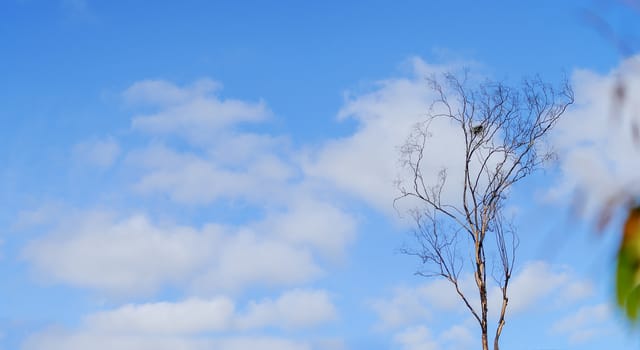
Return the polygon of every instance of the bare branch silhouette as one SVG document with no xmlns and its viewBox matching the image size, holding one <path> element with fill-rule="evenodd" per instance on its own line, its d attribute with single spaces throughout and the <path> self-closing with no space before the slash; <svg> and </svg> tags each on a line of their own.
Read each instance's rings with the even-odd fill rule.
<svg viewBox="0 0 640 350">
<path fill-rule="evenodd" d="M 404 253 L 419 257 L 424 267 L 416 273 L 426 277 L 440 277 L 450 282 L 481 329 L 483 349 L 488 349 L 488 306 L 487 299 L 486 242 L 495 242 L 498 259 L 499 273 L 493 276 L 501 291 L 502 302 L 494 338 L 494 349 L 498 350 L 508 304 L 508 289 L 513 269 L 518 241 L 515 227 L 505 217 L 504 204 L 511 186 L 538 169 L 543 163 L 552 158 L 553 153 L 541 146 L 544 139 L 575 98 L 567 80 L 557 89 L 537 78 L 525 80 L 520 87 L 512 87 L 500 82 L 488 81 L 473 86 L 468 84 L 466 72 L 461 79 L 453 74 L 445 74 L 441 77 L 431 77 L 427 81 L 437 97 L 425 121 L 416 124 L 401 150 L 400 165 L 410 175 L 397 181 L 399 195 L 396 201 L 412 199 L 419 204 L 407 211 L 414 220 L 415 245 L 402 249 Z M 434 181 L 429 182 L 425 172 L 431 170 L 424 157 L 434 130 L 433 121 L 443 118 L 461 131 L 464 153 L 459 161 L 464 165 L 461 183 L 448 184 L 448 169 L 440 169 Z M 460 287 L 460 274 L 468 267 L 473 273 L 480 304 L 476 306 Z M 460 197 L 458 202 L 447 203 L 442 192 L 452 186 L 459 186 Z M 465 255 L 471 256 L 471 263 L 465 263 Z"/>
</svg>

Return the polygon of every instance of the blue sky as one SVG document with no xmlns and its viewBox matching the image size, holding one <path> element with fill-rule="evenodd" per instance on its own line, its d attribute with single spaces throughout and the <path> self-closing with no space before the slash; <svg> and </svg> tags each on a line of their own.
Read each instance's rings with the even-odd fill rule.
<svg viewBox="0 0 640 350">
<path fill-rule="evenodd" d="M 513 82 L 537 74 L 555 83 L 566 73 L 576 90 L 576 103 L 548 141 L 559 151 L 559 161 L 515 187 L 508 208 L 517 215 L 521 241 L 503 345 L 506 349 L 624 349 L 638 346 L 638 334 L 621 321 L 611 302 L 611 275 L 616 242 L 615 227 L 599 236 L 590 229 L 595 206 L 617 191 L 637 191 L 638 155 L 623 126 L 610 126 L 608 98 L 615 78 L 623 75 L 631 93 L 640 89 L 637 57 L 624 57 L 585 17 L 585 11 L 598 14 L 623 41 L 634 43 L 640 14 L 613 2 L 555 1 L 395 1 L 341 2 L 173 1 L 9 0 L 0 3 L 0 119 L 0 207 L 0 349 L 281 349 L 465 349 L 477 346 L 477 328 L 445 283 L 413 276 L 419 262 L 396 252 L 408 240 L 408 225 L 392 208 L 399 147 L 432 98 L 423 77 L 469 66 L 475 74 Z M 574 189 L 587 190 L 585 219 L 571 219 L 569 207 Z M 638 118 L 632 101 L 623 111 L 623 124 Z M 446 140 L 432 145 L 445 157 L 450 147 Z"/>
</svg>

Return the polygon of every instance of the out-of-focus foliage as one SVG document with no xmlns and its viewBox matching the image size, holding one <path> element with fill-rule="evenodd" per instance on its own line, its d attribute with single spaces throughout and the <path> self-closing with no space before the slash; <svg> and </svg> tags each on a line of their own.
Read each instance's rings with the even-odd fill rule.
<svg viewBox="0 0 640 350">
<path fill-rule="evenodd" d="M 622 308 L 629 319 L 635 322 L 638 318 L 638 312 L 640 308 L 640 207 L 634 207 L 629 212 L 624 227 L 623 235 L 617 259 L 616 284 L 617 303 Z"/>
<path fill-rule="evenodd" d="M 607 226 L 618 209 L 624 210 L 627 216 L 623 228 L 621 242 L 617 255 L 616 278 L 616 296 L 617 304 L 629 320 L 635 323 L 640 317 L 640 207 L 638 203 L 637 193 L 613 193 L 603 206 L 597 226 L 597 230 L 601 231 Z M 587 11 L 586 18 L 592 27 L 596 30 L 615 47 L 622 57 L 631 57 L 638 54 L 638 47 L 621 36 L 611 22 L 597 12 Z M 619 122 L 623 107 L 633 100 L 640 99 L 640 96 L 634 96 L 630 93 L 626 82 L 634 72 L 622 72 L 614 84 L 611 97 L 612 109 L 612 122 Z M 614 7 L 619 5 L 628 13 L 634 13 L 640 15 L 640 0 L 612 0 L 600 3 Z M 628 129 L 636 146 L 640 147 L 640 126 L 635 118 Z"/>
</svg>

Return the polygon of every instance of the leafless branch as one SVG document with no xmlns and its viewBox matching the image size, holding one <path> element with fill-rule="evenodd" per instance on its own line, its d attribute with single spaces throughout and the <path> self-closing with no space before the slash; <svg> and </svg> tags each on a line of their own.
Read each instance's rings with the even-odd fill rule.
<svg viewBox="0 0 640 350">
<path fill-rule="evenodd" d="M 461 78 L 449 73 L 439 77 L 427 78 L 428 86 L 434 91 L 435 99 L 424 122 L 416 124 L 405 144 L 401 147 L 401 166 L 410 175 L 397 181 L 399 195 L 394 202 L 413 197 L 420 204 L 409 211 L 415 222 L 414 237 L 417 244 L 403 252 L 420 258 L 424 268 L 416 273 L 423 276 L 446 278 L 455 288 L 456 292 L 479 324 L 482 331 L 483 349 L 488 349 L 486 246 L 487 234 L 495 241 L 500 274 L 494 277 L 502 292 L 502 305 L 494 339 L 494 349 L 498 349 L 499 339 L 504 326 L 508 300 L 508 288 L 515 261 L 515 252 L 518 245 L 516 230 L 511 221 L 504 220 L 504 204 L 511 186 L 536 170 L 552 157 L 552 153 L 541 147 L 545 137 L 575 98 L 566 79 L 557 90 L 537 77 L 523 81 L 521 86 L 513 87 L 500 82 L 487 81 L 479 84 L 470 84 L 466 72 Z M 427 175 L 434 172 L 433 165 L 428 163 L 425 154 L 433 133 L 437 132 L 433 122 L 441 118 L 459 128 L 464 145 L 463 170 L 459 201 L 447 202 L 443 195 L 447 188 L 458 184 L 447 184 L 448 168 L 439 169 L 434 181 Z M 474 307 L 460 287 L 460 274 L 465 264 L 459 255 L 464 252 L 471 253 L 471 264 L 481 305 Z"/>
</svg>

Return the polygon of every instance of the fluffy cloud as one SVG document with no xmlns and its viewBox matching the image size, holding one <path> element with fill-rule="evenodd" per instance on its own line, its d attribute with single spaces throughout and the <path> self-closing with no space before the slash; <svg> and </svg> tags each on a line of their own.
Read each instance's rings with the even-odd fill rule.
<svg viewBox="0 0 640 350">
<path fill-rule="evenodd" d="M 142 150 L 137 150 L 129 154 L 128 161 L 133 166 L 142 170 L 142 175 L 133 187 L 141 194 L 162 194 L 167 193 L 174 201 L 184 204 L 207 204 L 219 199 L 241 198 L 253 202 L 268 202 L 282 197 L 282 193 L 287 193 L 289 182 L 295 172 L 293 167 L 264 148 L 254 149 L 248 152 L 254 155 L 249 159 L 244 159 L 241 165 L 228 165 L 211 155 L 200 155 L 194 152 L 182 152 L 160 145 L 154 145 Z M 258 143 L 253 147 L 261 147 Z"/>
<path fill-rule="evenodd" d="M 249 229 L 237 229 L 215 225 L 205 225 L 201 230 L 182 226 L 153 224 L 145 215 L 135 215 L 121 219 L 102 213 L 85 214 L 76 219 L 65 222 L 50 235 L 31 241 L 23 251 L 23 258 L 33 264 L 40 277 L 47 281 L 62 282 L 77 286 L 100 290 L 114 294 L 143 294 L 152 292 L 165 285 L 189 286 L 204 291 L 237 289 L 256 284 L 277 285 L 288 285 L 307 281 L 318 276 L 321 271 L 307 248 L 293 245 L 273 234 L 258 235 Z"/>
<path fill-rule="evenodd" d="M 525 265 L 520 272 L 516 274 L 510 284 L 509 291 L 509 313 L 513 314 L 525 311 L 533 306 L 544 298 L 554 293 L 560 293 L 558 297 L 564 297 L 570 293 L 567 288 L 573 288 L 574 283 L 582 283 L 583 281 L 577 280 L 566 268 L 559 268 L 542 261 L 533 261 Z M 499 290 L 493 289 L 495 310 L 500 305 L 499 294 Z"/>
<path fill-rule="evenodd" d="M 325 187 L 318 188 L 308 184 L 286 139 L 264 133 L 242 131 L 242 124 L 263 121 L 270 113 L 264 104 L 217 98 L 219 84 L 204 79 L 184 88 L 162 81 L 145 81 L 134 84 L 123 95 L 130 105 L 142 110 L 132 121 L 132 130 L 153 137 L 130 149 L 121 149 L 113 138 L 103 142 L 86 142 L 76 146 L 76 157 L 102 167 L 112 166 L 122 153 L 122 161 L 115 164 L 135 179 L 123 188 L 124 194 L 168 197 L 177 206 L 225 206 L 231 202 L 243 201 L 262 214 L 233 225 L 215 222 L 194 225 L 170 223 L 170 219 L 157 220 L 146 214 L 117 215 L 103 212 L 56 210 L 54 214 L 46 208 L 23 214 L 22 227 L 37 223 L 36 229 L 49 231 L 29 241 L 21 254 L 41 280 L 92 289 L 104 294 L 121 297 L 157 294 L 165 287 L 175 288 L 187 297 L 183 301 L 130 304 L 88 315 L 77 329 L 71 330 L 54 327 L 32 335 L 24 344 L 23 349 L 155 349 L 290 350 L 345 349 L 342 339 L 321 338 L 302 341 L 273 335 L 321 325 L 337 318 L 337 312 L 327 292 L 320 290 L 294 289 L 278 296 L 249 302 L 241 309 L 228 297 L 210 297 L 222 293 L 237 294 L 251 287 L 299 286 L 324 275 L 320 260 L 343 257 L 346 247 L 355 237 L 357 223 L 352 214 L 343 210 L 327 192 Z"/>
<path fill-rule="evenodd" d="M 604 303 L 590 306 L 583 306 L 573 313 L 555 322 L 551 327 L 551 331 L 554 333 L 567 335 L 569 342 L 573 344 L 586 342 L 595 337 L 604 335 L 611 330 L 605 327 L 606 321 L 610 320 L 612 315 L 612 311 L 609 304 Z"/>
<path fill-rule="evenodd" d="M 145 216 L 135 215 L 118 221 L 110 215 L 103 213 L 89 213 L 82 217 L 65 223 L 52 234 L 32 241 L 24 248 L 23 257 L 34 265 L 40 276 L 46 280 L 61 281 L 76 286 L 100 289 L 119 294 L 135 291 L 144 293 L 149 292 L 166 283 L 184 282 L 185 278 L 198 266 L 206 260 L 211 248 L 216 246 L 220 231 L 212 227 L 199 232 L 187 227 L 159 227 L 151 223 Z"/>
<path fill-rule="evenodd" d="M 260 329 L 267 327 L 276 327 L 284 329 L 291 329 L 311 327 L 334 320 L 337 316 L 337 312 L 327 292 L 322 290 L 313 290 L 295 289 L 283 293 L 276 299 L 267 299 L 249 302 L 243 311 L 239 312 L 230 298 L 222 297 L 205 299 L 193 298 L 178 302 L 163 302 L 125 305 L 114 310 L 98 312 L 87 316 L 84 323 L 88 330 L 104 333 L 151 335 L 186 335 L 210 332 L 222 332 L 226 331 Z"/>
<path fill-rule="evenodd" d="M 237 323 L 239 328 L 243 329 L 260 328 L 270 326 L 275 326 L 287 329 L 311 326 L 328 321 L 333 320 L 337 317 L 337 312 L 331 301 L 327 291 L 292 290 L 286 293 L 275 300 L 263 300 L 259 302 L 250 303 L 245 313 L 239 318 Z"/>
<path fill-rule="evenodd" d="M 72 333 L 56 330 L 49 330 L 30 337 L 22 346 L 22 350 L 81 350 L 85 349 L 108 350 L 115 348 L 125 350 L 206 350 L 210 349 L 233 350 L 255 349 L 260 350 L 310 350 L 314 349 L 308 343 L 275 337 L 259 336 L 231 337 L 219 339 L 205 339 L 178 337 L 172 336 L 167 337 L 153 336 L 154 337 L 135 335 L 112 335 L 92 332 Z"/>
<path fill-rule="evenodd" d="M 307 199 L 294 200 L 289 211 L 278 213 L 271 216 L 266 223 L 265 228 L 270 231 L 275 233 L 284 240 L 296 244 L 309 245 L 325 256 L 330 257 L 343 256 L 345 247 L 354 240 L 357 226 L 356 220 L 349 214 L 333 205 L 324 202 Z"/>
<path fill-rule="evenodd" d="M 393 297 L 389 300 L 380 299 L 372 301 L 370 304 L 371 308 L 378 314 L 380 328 L 393 328 L 408 324 L 418 320 L 424 320 L 432 314 L 424 303 L 424 299 L 422 301 L 418 292 L 413 290 L 402 289 L 396 291 Z"/>
<path fill-rule="evenodd" d="M 102 333 L 168 335 L 179 335 L 197 333 L 209 331 L 223 331 L 231 328 L 235 309 L 233 302 L 227 298 L 216 298 L 207 300 L 199 299 L 191 299 L 176 303 L 162 302 L 137 305 L 133 304 L 126 305 L 114 310 L 100 312 L 87 316 L 85 322 L 88 328 Z"/>
<path fill-rule="evenodd" d="M 142 110 L 132 120 L 132 128 L 143 136 L 142 142 L 130 149 L 120 149 L 114 139 L 77 145 L 77 152 L 105 166 L 111 165 L 119 152 L 124 154 L 118 165 L 124 173 L 132 175 L 132 183 L 123 184 L 124 196 L 133 195 L 168 197 L 175 206 L 209 207 L 217 205 L 228 211 L 235 210 L 227 204 L 240 202 L 255 210 L 255 217 L 233 226 L 215 222 L 197 227 L 157 223 L 146 215 L 112 216 L 83 212 L 70 217 L 62 213 L 62 224 L 54 227 L 51 233 L 32 240 L 24 250 L 23 257 L 33 265 L 41 278 L 116 294 L 150 294 L 166 286 L 178 286 L 199 295 L 220 291 L 238 291 L 251 286 L 289 286 L 308 282 L 324 274 L 318 259 L 343 257 L 346 246 L 355 238 L 357 223 L 352 214 L 344 211 L 326 191 L 326 187 L 310 185 L 302 173 L 296 152 L 290 150 L 286 139 L 266 133 L 242 131 L 242 124 L 262 122 L 271 114 L 263 103 L 254 103 L 217 97 L 221 85 L 206 78 L 187 86 L 178 86 L 167 81 L 151 80 L 135 83 L 122 94 L 131 107 Z"/>
<path fill-rule="evenodd" d="M 379 320 L 378 326 L 384 328 L 396 328 L 431 320 L 431 314 L 435 311 L 461 314 L 468 312 L 452 285 L 448 281 L 441 279 L 435 279 L 415 287 L 406 287 L 396 288 L 391 297 L 372 300 L 369 305 L 377 313 Z M 590 283 L 575 276 L 572 271 L 564 267 L 553 266 L 545 262 L 539 261 L 533 261 L 526 264 L 514 275 L 509 288 L 509 305 L 508 312 L 509 316 L 519 314 L 531 309 L 543 300 L 556 300 L 556 303 L 573 303 L 585 296 L 582 290 L 576 291 L 581 288 L 589 288 Z M 460 281 L 460 287 L 474 307 L 479 311 L 479 301 L 472 275 L 462 275 Z M 501 301 L 501 296 L 499 288 L 495 286 L 489 289 L 489 310 L 492 317 L 497 317 Z"/>
<path fill-rule="evenodd" d="M 418 286 L 396 288 L 391 296 L 370 301 L 369 305 L 379 318 L 375 328 L 392 332 L 394 341 L 401 349 L 468 349 L 478 342 L 478 324 L 468 311 L 449 282 L 441 279 L 435 279 Z M 514 317 L 542 308 L 548 312 L 572 305 L 590 295 L 593 286 L 587 281 L 579 278 L 567 267 L 551 265 L 541 261 L 530 261 L 515 273 L 510 285 L 507 322 L 512 323 Z M 572 343 L 582 341 L 588 337 L 600 334 L 593 325 L 602 325 L 609 312 L 605 304 L 592 308 L 583 308 L 577 313 L 555 323 L 552 327 L 552 332 L 558 334 L 566 334 Z M 473 277 L 469 274 L 461 276 L 460 283 L 461 288 L 472 305 L 479 311 L 479 302 Z M 501 295 L 497 286 L 489 287 L 489 322 L 495 322 L 501 305 Z M 442 329 L 448 323 L 450 328 Z"/>
<path fill-rule="evenodd" d="M 399 194 L 396 183 L 409 187 L 413 184 L 412 174 L 401 167 L 401 148 L 410 138 L 418 126 L 423 132 L 428 116 L 448 113 L 443 105 L 432 103 L 440 97 L 429 85 L 425 78 L 434 77 L 442 82 L 444 73 L 455 73 L 460 71 L 459 67 L 430 65 L 417 57 L 408 62 L 412 73 L 406 77 L 379 81 L 371 92 L 348 97 L 338 115 L 339 120 L 350 118 L 358 123 L 357 130 L 347 137 L 330 140 L 314 151 L 307 154 L 303 168 L 310 177 L 326 180 L 341 190 L 365 201 L 386 213 L 396 214 L 392 207 L 393 201 Z M 423 154 L 421 170 L 424 182 L 427 186 L 438 183 L 441 171 L 446 170 L 447 178 L 441 194 L 442 203 L 461 206 L 464 177 L 464 134 L 459 125 L 448 118 L 437 118 L 429 121 L 427 139 Z M 478 174 L 480 188 L 488 181 L 484 173 L 479 173 L 482 163 L 479 158 L 471 160 L 470 171 L 472 177 Z M 486 166 L 490 169 L 503 155 L 498 152 L 490 157 Z M 416 204 L 407 199 L 396 204 L 403 208 L 411 208 Z M 451 98 L 449 103 L 454 111 L 458 107 L 456 98 Z"/>
<path fill-rule="evenodd" d="M 124 92 L 124 98 L 132 104 L 141 105 L 155 110 L 154 112 L 135 116 L 132 121 L 133 128 L 151 133 L 168 134 L 179 134 L 195 142 L 206 142 L 217 137 L 217 132 L 237 123 L 262 121 L 271 114 L 263 102 L 254 103 L 238 100 L 229 99 L 223 100 L 217 97 L 215 92 L 222 86 L 218 83 L 207 79 L 203 79 L 189 86 L 182 88 L 165 81 L 157 80 L 148 80 L 135 83 Z"/>
<path fill-rule="evenodd" d="M 132 106 L 143 107 L 146 112 L 132 117 L 132 129 L 154 137 L 154 142 L 145 147 L 132 150 L 127 154 L 127 165 L 139 171 L 139 179 L 133 187 L 141 194 L 169 194 L 172 199 L 182 204 L 202 205 L 221 199 L 247 199 L 261 204 L 280 193 L 284 193 L 296 170 L 292 162 L 284 157 L 286 150 L 286 141 L 266 133 L 257 133 L 242 131 L 242 124 L 263 122 L 270 114 L 264 103 L 254 103 L 230 99 L 222 100 L 215 95 L 221 84 L 204 78 L 189 86 L 181 87 L 165 81 L 143 81 L 135 83 L 124 92 L 123 96 Z M 176 137 L 186 142 L 187 146 L 170 145 Z"/>
<path fill-rule="evenodd" d="M 397 194 L 393 184 L 398 177 L 399 148 L 406 140 L 413 125 L 424 120 L 435 96 L 423 79 L 428 75 L 445 73 L 446 67 L 432 66 L 417 58 L 411 61 L 413 73 L 410 77 L 379 81 L 374 92 L 349 98 L 339 113 L 339 119 L 353 118 L 360 124 L 354 134 L 344 138 L 330 141 L 311 154 L 306 161 L 305 170 L 308 175 L 328 180 L 342 190 L 365 200 L 383 210 L 390 211 L 392 200 Z M 429 165 L 432 170 L 429 174 L 434 179 L 441 167 L 460 168 L 458 162 L 451 162 L 451 153 L 461 145 L 460 140 L 459 129 L 443 120 L 436 123 L 428 152 L 429 156 Z M 453 175 L 460 172 L 450 171 Z M 447 152 L 440 151 L 447 148 Z"/>
<path fill-rule="evenodd" d="M 423 326 L 415 326 L 407 329 L 395 335 L 394 341 L 400 345 L 402 350 L 436 350 L 440 348 L 434 339 L 429 329 Z"/>
<path fill-rule="evenodd" d="M 370 306 L 378 314 L 380 328 L 395 328 L 412 324 L 416 322 L 424 321 L 431 318 L 432 310 L 452 312 L 453 311 L 462 311 L 458 296 L 448 281 L 439 279 L 429 282 L 417 287 L 399 287 L 394 290 L 393 296 L 387 299 L 375 299 L 370 302 Z M 467 279 L 463 284 L 468 285 L 472 281 Z"/>
<path fill-rule="evenodd" d="M 472 334 L 469 328 L 464 324 L 460 324 L 458 325 L 454 325 L 450 328 L 444 331 L 441 336 L 441 341 L 448 344 L 448 349 L 467 349 L 471 347 L 471 343 L 472 344 L 476 343 L 477 337 Z"/>
<path fill-rule="evenodd" d="M 592 209 L 594 205 L 601 205 L 611 197 L 626 194 L 639 194 L 638 179 L 640 172 L 640 162 L 637 161 L 640 148 L 640 141 L 633 136 L 640 123 L 640 103 L 636 97 L 640 92 L 640 68 L 638 57 L 631 57 L 610 73 L 603 75 L 586 70 L 579 70 L 575 72 L 572 79 L 575 90 L 576 105 L 561 120 L 555 132 L 554 143 L 561 154 L 561 165 L 564 179 L 551 193 L 552 198 L 557 198 L 577 188 L 588 196 L 588 209 Z M 623 82 L 625 89 L 624 94 L 627 98 L 621 101 L 615 95 L 619 82 Z"/>
<path fill-rule="evenodd" d="M 239 233 L 229 238 L 225 245 L 218 251 L 212 253 L 216 255 L 216 263 L 194 281 L 196 289 L 200 292 L 214 291 L 219 289 L 228 290 L 237 290 L 245 286 L 255 284 L 271 286 L 290 285 L 306 282 L 318 277 L 322 270 L 316 263 L 308 250 L 276 240 L 262 239 L 248 231 L 247 233 Z"/>
<path fill-rule="evenodd" d="M 529 261 L 523 265 L 521 269 L 515 271 L 509 287 L 509 303 L 507 316 L 511 316 L 524 313 L 542 305 L 550 309 L 562 305 L 573 305 L 591 295 L 593 288 L 592 282 L 582 278 L 566 265 L 553 265 L 544 261 Z M 501 302 L 501 293 L 498 287 L 494 286 L 489 292 L 490 311 L 493 316 L 497 317 Z"/>
<path fill-rule="evenodd" d="M 267 299 L 257 302 L 250 302 L 243 313 L 236 312 L 234 303 L 228 298 L 222 297 L 207 299 L 190 299 L 178 302 L 164 302 L 141 304 L 129 304 L 113 310 L 99 312 L 86 316 L 80 328 L 74 331 L 52 328 L 33 335 L 25 342 L 23 349 L 27 350 L 48 349 L 64 349 L 69 350 L 91 348 L 106 349 L 116 346 L 120 349 L 226 349 L 231 350 L 251 348 L 268 350 L 275 349 L 309 350 L 315 347 L 309 342 L 301 342 L 280 338 L 260 336 L 232 335 L 234 331 L 258 330 L 267 327 L 291 328 L 312 327 L 335 319 L 336 311 L 326 292 L 318 290 L 294 290 L 284 293 L 275 300 Z"/>
<path fill-rule="evenodd" d="M 436 350 L 445 349 L 460 350 L 472 348 L 477 342 L 477 338 L 472 334 L 467 324 L 459 324 L 445 330 L 438 335 L 434 335 L 430 329 L 422 325 L 408 327 L 395 333 L 393 339 L 395 343 L 399 345 L 402 350 Z"/>
</svg>

